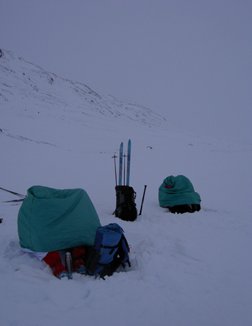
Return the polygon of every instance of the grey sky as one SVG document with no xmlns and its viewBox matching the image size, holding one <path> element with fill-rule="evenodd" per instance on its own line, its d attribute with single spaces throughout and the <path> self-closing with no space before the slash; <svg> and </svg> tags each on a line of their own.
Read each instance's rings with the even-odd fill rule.
<svg viewBox="0 0 252 326">
<path fill-rule="evenodd" d="M 46 69 L 71 79 L 81 81 L 106 94 L 112 94 L 120 99 L 133 101 L 147 106 L 170 117 L 172 123 L 185 127 L 191 120 L 189 130 L 199 131 L 204 130 L 206 134 L 222 134 L 250 137 L 250 128 L 252 96 L 252 1 L 246 0 L 120 0 L 0 0 L 0 46 L 13 51 L 27 59 L 42 66 Z"/>
</svg>

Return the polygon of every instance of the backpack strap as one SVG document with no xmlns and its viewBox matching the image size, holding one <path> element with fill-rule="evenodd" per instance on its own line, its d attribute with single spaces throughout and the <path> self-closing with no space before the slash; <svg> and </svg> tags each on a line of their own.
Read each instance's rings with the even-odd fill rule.
<svg viewBox="0 0 252 326">
<path fill-rule="evenodd" d="M 130 268 L 131 266 L 131 264 L 129 259 L 129 255 L 130 249 L 127 240 L 123 234 L 119 245 L 118 254 L 119 256 L 121 261 L 121 265 L 125 268 L 126 264 L 127 263 Z"/>
</svg>

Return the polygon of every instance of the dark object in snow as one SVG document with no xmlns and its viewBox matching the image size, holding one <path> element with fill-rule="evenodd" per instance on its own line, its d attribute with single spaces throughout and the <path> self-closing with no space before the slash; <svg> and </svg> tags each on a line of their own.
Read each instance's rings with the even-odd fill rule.
<svg viewBox="0 0 252 326">
<path fill-rule="evenodd" d="M 199 204 L 193 204 L 189 205 L 176 205 L 171 207 L 167 207 L 171 213 L 175 213 L 182 214 L 187 212 L 192 213 L 197 212 L 195 211 L 200 211 L 201 207 Z"/>
<path fill-rule="evenodd" d="M 2 223 L 3 219 L 4 218 L 0 218 L 0 223 Z"/>
<path fill-rule="evenodd" d="M 3 52 L 0 48 L 0 58 L 3 56 Z"/>
<path fill-rule="evenodd" d="M 140 209 L 139 215 L 143 214 L 142 213 L 143 206 L 145 195 L 146 190 L 147 186 L 146 184 L 144 187 L 144 189 L 142 199 Z"/>
<path fill-rule="evenodd" d="M 116 186 L 116 208 L 114 213 L 116 217 L 126 221 L 132 221 L 136 220 L 137 216 L 137 210 L 135 202 L 136 194 L 132 186 L 122 186 L 118 185 L 120 186 Z"/>
</svg>

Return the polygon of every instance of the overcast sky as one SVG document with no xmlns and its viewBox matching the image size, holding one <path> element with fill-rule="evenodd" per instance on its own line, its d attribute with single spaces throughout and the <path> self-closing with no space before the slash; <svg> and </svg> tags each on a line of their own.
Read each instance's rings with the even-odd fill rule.
<svg viewBox="0 0 252 326">
<path fill-rule="evenodd" d="M 0 0 L 0 47 L 13 51 L 24 58 L 64 77 L 84 82 L 98 91 L 113 95 L 122 100 L 126 100 L 147 106 L 171 118 L 171 122 L 184 127 L 190 120 L 191 130 L 199 131 L 203 129 L 208 134 L 242 136 L 252 139 L 250 129 L 252 117 L 252 0 L 91 0 Z"/>
</svg>

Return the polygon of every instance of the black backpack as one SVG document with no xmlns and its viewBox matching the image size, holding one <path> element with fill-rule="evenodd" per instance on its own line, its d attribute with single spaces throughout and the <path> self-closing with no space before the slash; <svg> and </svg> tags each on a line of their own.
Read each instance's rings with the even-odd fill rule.
<svg viewBox="0 0 252 326">
<path fill-rule="evenodd" d="M 133 187 L 125 185 L 115 186 L 116 194 L 116 208 L 114 213 L 116 217 L 126 221 L 132 221 L 136 220 L 138 214 L 135 202 L 136 194 L 133 188 Z"/>
<path fill-rule="evenodd" d="M 86 258 L 86 271 L 88 275 L 100 276 L 102 279 L 106 276 L 111 276 L 120 266 L 125 267 L 127 263 L 130 268 L 129 253 L 130 249 L 127 241 L 124 235 L 124 231 L 118 224 L 114 223 L 109 224 L 98 228 L 96 232 L 95 242 L 94 246 L 90 248 Z"/>
</svg>

